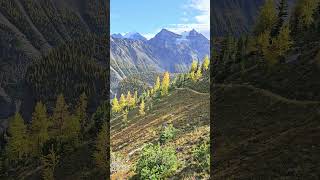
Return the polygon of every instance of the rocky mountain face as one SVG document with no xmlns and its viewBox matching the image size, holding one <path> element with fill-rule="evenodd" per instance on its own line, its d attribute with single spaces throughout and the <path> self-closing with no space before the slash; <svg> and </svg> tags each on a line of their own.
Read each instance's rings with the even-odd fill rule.
<svg viewBox="0 0 320 180">
<path fill-rule="evenodd" d="M 154 72 L 152 71 L 160 72 L 165 71 L 160 67 L 159 60 L 154 55 L 150 46 L 143 41 L 137 40 L 128 39 L 120 38 L 116 38 L 110 37 L 110 72 L 111 88 L 111 92 L 113 95 L 116 88 L 119 82 L 124 79 L 128 76 L 137 74 L 145 72 Z"/>
<path fill-rule="evenodd" d="M 192 62 L 192 60 L 197 60 L 201 61 L 206 55 L 209 55 L 210 43 L 208 39 L 207 39 L 201 34 L 193 30 L 189 32 L 179 35 L 171 32 L 165 29 L 163 29 L 153 38 L 148 41 L 148 42 L 152 48 L 155 55 L 157 57 L 160 59 L 161 66 L 166 70 L 170 72 L 183 72 L 187 70 Z"/>
<path fill-rule="evenodd" d="M 9 117 L 16 111 L 22 108 L 30 106 L 26 103 L 26 97 L 32 97 L 25 82 L 25 76 L 29 65 L 35 60 L 40 59 L 53 49 L 63 44 L 68 44 L 68 42 L 83 38 L 85 36 L 94 36 L 97 38 L 106 34 L 107 30 L 108 19 L 105 13 L 108 6 L 105 0 L 99 1 L 79 0 L 2 0 L 0 2 L 0 108 L 0 120 Z M 104 60 L 97 56 L 97 59 Z"/>
<path fill-rule="evenodd" d="M 147 40 L 137 33 L 122 37 L 118 35 L 112 35 L 110 41 L 111 71 L 111 90 L 114 91 L 120 81 L 130 75 L 142 73 L 168 71 L 172 73 L 183 72 L 187 71 L 193 60 L 197 60 L 201 61 L 204 57 L 210 53 L 210 44 L 209 40 L 201 34 L 192 29 L 192 31 L 183 33 L 182 35 L 176 34 L 165 29 L 162 29 L 154 38 Z M 135 37 L 139 37 L 141 38 L 133 38 Z"/>
</svg>

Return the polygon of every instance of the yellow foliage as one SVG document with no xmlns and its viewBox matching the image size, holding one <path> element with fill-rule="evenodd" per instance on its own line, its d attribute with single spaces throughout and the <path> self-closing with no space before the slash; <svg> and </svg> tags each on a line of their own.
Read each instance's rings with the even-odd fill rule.
<svg viewBox="0 0 320 180">
<path fill-rule="evenodd" d="M 115 98 L 112 100 L 112 112 L 119 112 L 120 111 L 120 107 L 117 97 L 113 97 Z"/>
<path fill-rule="evenodd" d="M 144 112 L 145 106 L 145 104 L 143 98 L 140 104 L 139 111 L 139 113 L 141 116 L 145 115 L 145 110 Z"/>
<path fill-rule="evenodd" d="M 204 59 L 203 63 L 202 67 L 203 65 L 203 70 L 205 70 L 205 71 L 209 69 L 210 61 L 208 56 L 207 55 Z"/>
<path fill-rule="evenodd" d="M 122 94 L 121 94 L 119 103 L 120 109 L 121 111 L 127 104 L 126 99 L 124 95 Z"/>
<path fill-rule="evenodd" d="M 164 75 L 162 82 L 161 91 L 161 95 L 167 95 L 168 93 L 170 82 L 170 77 L 169 72 L 165 72 Z"/>
</svg>

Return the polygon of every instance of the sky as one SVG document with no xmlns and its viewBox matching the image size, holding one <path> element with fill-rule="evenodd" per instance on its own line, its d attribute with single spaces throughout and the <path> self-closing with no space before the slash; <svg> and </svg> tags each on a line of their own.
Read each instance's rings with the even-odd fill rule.
<svg viewBox="0 0 320 180">
<path fill-rule="evenodd" d="M 124 34 L 130 32 L 138 32 L 148 39 L 152 38 L 156 34 L 162 29 L 164 28 L 176 33 L 181 34 L 182 32 L 189 31 L 193 29 L 201 33 L 209 39 L 210 35 L 210 0 L 110 0 L 110 4 L 111 34 L 118 33 Z"/>
</svg>

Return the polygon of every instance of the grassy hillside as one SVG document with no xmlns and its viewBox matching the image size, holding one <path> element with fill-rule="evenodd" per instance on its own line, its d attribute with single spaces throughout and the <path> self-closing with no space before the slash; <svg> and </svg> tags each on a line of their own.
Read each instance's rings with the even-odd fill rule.
<svg viewBox="0 0 320 180">
<path fill-rule="evenodd" d="M 204 89 L 200 92 L 190 89 L 186 87 L 171 90 L 168 96 L 163 97 L 159 99 L 157 98 L 152 100 L 146 101 L 146 116 L 140 116 L 137 108 L 129 112 L 128 117 L 128 124 L 124 125 L 122 121 L 122 116 L 114 117 L 111 121 L 111 143 L 112 151 L 128 159 L 127 165 L 131 168 L 126 171 L 113 174 L 113 178 L 123 172 L 122 176 L 134 176 L 134 168 L 139 156 L 140 152 L 146 143 L 156 143 L 159 139 L 162 126 L 166 124 L 172 124 L 178 131 L 176 136 L 167 146 L 173 146 L 176 150 L 178 158 L 181 163 L 177 171 L 173 176 L 177 179 L 184 179 L 188 177 L 201 176 L 194 167 L 195 162 L 193 161 L 192 154 L 192 149 L 205 139 L 208 139 L 210 130 L 209 125 L 209 96 L 208 89 Z M 209 174 L 202 174 L 203 177 L 207 177 Z M 204 82 L 201 83 L 208 83 L 208 81 Z"/>
<path fill-rule="evenodd" d="M 214 98 L 214 113 L 213 121 L 215 122 L 214 135 L 216 137 L 214 153 L 215 152 L 214 167 L 212 175 L 214 179 L 224 179 L 228 178 L 243 179 L 259 179 L 263 178 L 272 179 L 310 179 L 317 179 L 319 176 L 319 153 L 320 147 L 315 141 L 320 138 L 319 128 L 320 114 L 320 102 L 290 100 L 265 90 L 260 89 L 244 85 L 215 85 L 212 87 Z"/>
</svg>

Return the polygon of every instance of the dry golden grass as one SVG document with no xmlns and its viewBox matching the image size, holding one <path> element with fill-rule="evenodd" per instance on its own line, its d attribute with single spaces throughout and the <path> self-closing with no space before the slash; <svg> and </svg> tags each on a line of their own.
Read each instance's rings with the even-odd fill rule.
<svg viewBox="0 0 320 180">
<path fill-rule="evenodd" d="M 141 150 L 146 143 L 155 143 L 158 141 L 162 125 L 166 123 L 172 123 L 178 131 L 176 138 L 167 144 L 177 148 L 177 154 L 178 158 L 182 163 L 177 176 L 180 176 L 179 172 L 186 168 L 192 161 L 192 149 L 205 137 L 209 138 L 209 122 L 210 124 L 209 115 L 210 103 L 209 98 L 209 94 L 203 93 L 198 93 L 189 89 L 177 89 L 172 91 L 171 91 L 169 95 L 160 99 L 146 102 L 146 109 L 152 103 L 152 109 L 146 112 L 145 116 L 139 116 L 137 110 L 130 111 L 128 118 L 129 122 L 127 127 L 122 126 L 121 118 L 116 118 L 111 121 L 111 146 L 113 151 L 128 157 L 130 159 L 128 163 L 132 168 L 131 172 L 123 173 L 123 177 L 133 175 L 134 166 L 138 159 Z M 118 173 L 113 175 L 120 177 Z"/>
</svg>

